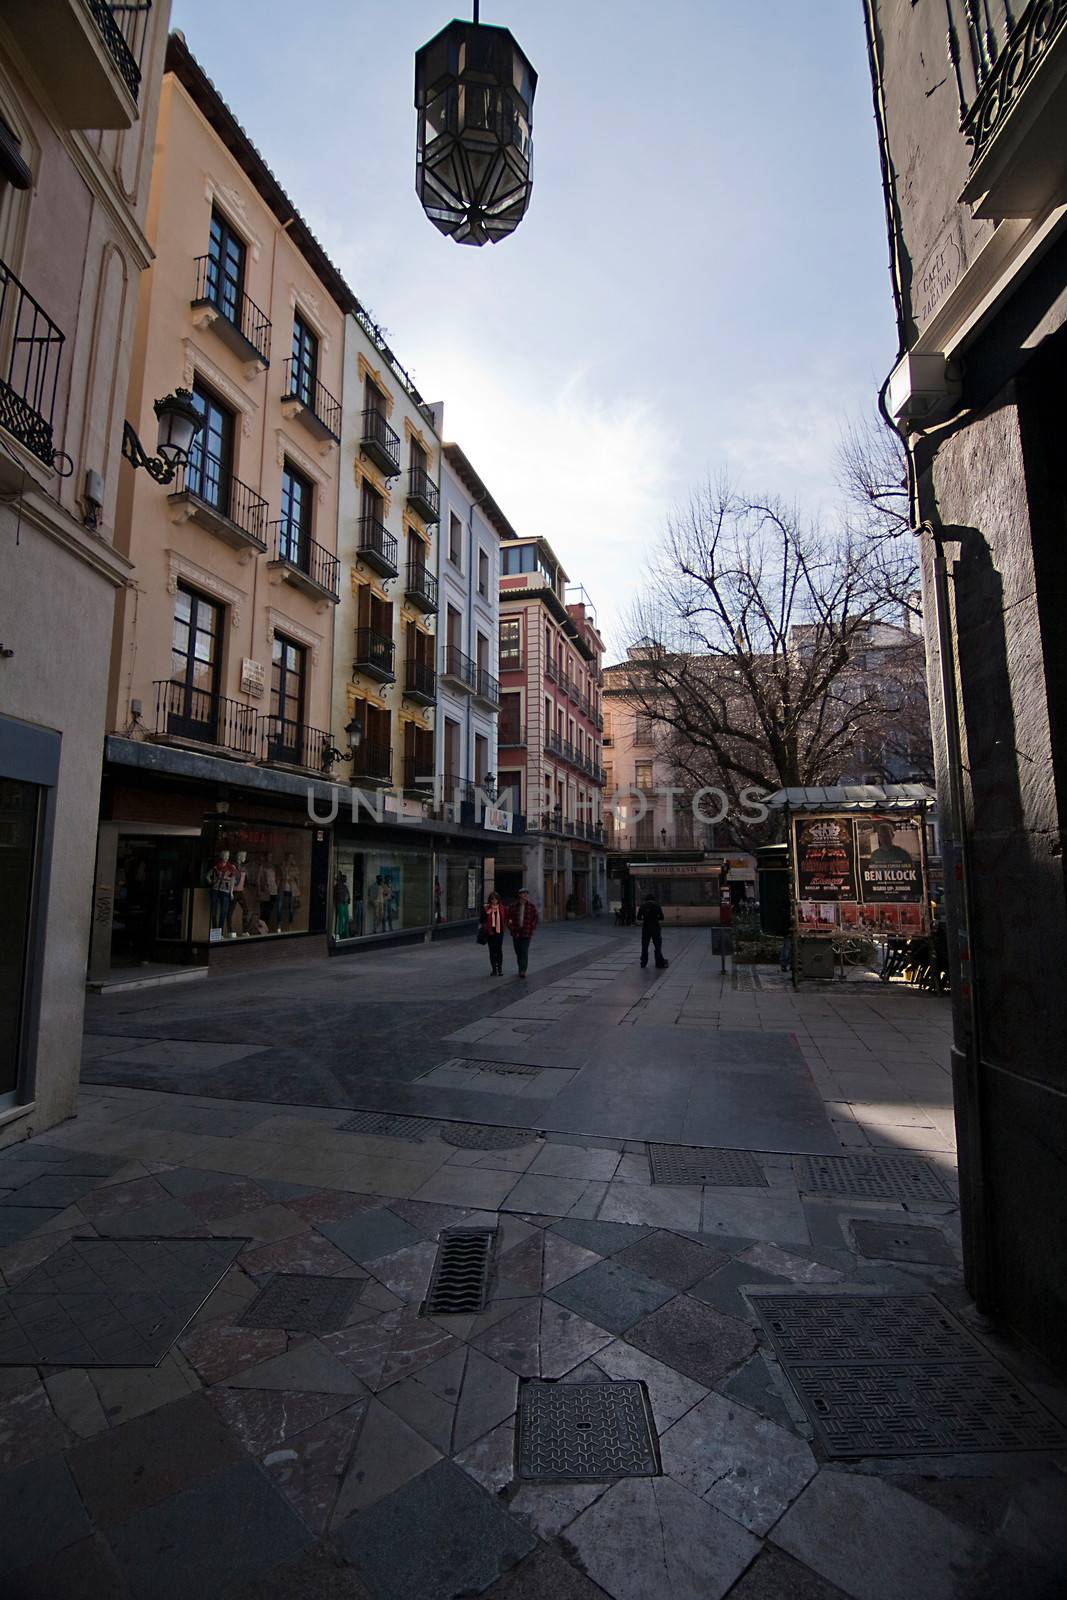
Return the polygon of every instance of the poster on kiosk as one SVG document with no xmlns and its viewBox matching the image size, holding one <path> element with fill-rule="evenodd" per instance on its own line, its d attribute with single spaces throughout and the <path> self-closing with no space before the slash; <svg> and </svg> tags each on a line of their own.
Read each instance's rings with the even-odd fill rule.
<svg viewBox="0 0 1067 1600">
<path fill-rule="evenodd" d="M 866 813 L 862 815 L 795 815 L 791 820 L 793 884 L 797 931 L 803 936 L 832 937 L 842 931 L 858 935 L 877 932 L 896 937 L 917 937 L 929 931 L 921 816 L 914 814 L 886 815 Z"/>
</svg>

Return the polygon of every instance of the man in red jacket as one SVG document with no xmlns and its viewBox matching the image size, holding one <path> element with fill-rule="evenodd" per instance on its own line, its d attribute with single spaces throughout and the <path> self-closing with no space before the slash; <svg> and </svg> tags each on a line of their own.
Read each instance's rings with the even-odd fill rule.
<svg viewBox="0 0 1067 1600">
<path fill-rule="evenodd" d="M 518 967 L 518 976 L 524 980 L 527 974 L 530 942 L 538 925 L 538 912 L 530 900 L 527 889 L 521 888 L 517 900 L 508 913 L 508 926 L 512 936 Z"/>
</svg>

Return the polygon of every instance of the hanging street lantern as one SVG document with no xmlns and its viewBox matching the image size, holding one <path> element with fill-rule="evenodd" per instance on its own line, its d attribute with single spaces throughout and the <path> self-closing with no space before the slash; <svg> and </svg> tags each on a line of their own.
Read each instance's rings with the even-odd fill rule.
<svg viewBox="0 0 1067 1600">
<path fill-rule="evenodd" d="M 478 4 L 475 0 L 473 22 L 453 21 L 417 52 L 415 60 L 415 104 L 418 114 L 416 189 L 424 211 L 437 228 L 460 244 L 481 245 L 503 239 L 513 232 L 528 208 L 532 186 L 532 106 L 538 76 L 508 29 L 480 24 Z"/>
</svg>

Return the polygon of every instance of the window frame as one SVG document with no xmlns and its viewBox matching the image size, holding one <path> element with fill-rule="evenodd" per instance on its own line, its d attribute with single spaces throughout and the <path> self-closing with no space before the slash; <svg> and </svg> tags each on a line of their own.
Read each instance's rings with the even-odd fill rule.
<svg viewBox="0 0 1067 1600">
<path fill-rule="evenodd" d="M 241 327 L 241 302 L 245 295 L 245 284 L 248 244 L 223 211 L 213 204 L 209 225 L 209 235 L 205 281 L 206 297 L 221 315 L 235 327 Z M 226 271 L 227 259 L 237 260 L 236 276 Z M 223 284 L 232 285 L 232 304 L 223 291 Z"/>
<path fill-rule="evenodd" d="M 290 393 L 309 409 L 314 410 L 315 390 L 317 383 L 320 337 L 297 310 L 294 310 L 291 349 Z"/>
</svg>

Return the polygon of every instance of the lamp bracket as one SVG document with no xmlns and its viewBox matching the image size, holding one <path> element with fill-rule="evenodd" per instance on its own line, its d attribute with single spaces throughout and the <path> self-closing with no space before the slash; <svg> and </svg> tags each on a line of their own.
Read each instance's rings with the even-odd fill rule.
<svg viewBox="0 0 1067 1600">
<path fill-rule="evenodd" d="M 161 485 L 169 485 L 174 479 L 177 468 L 177 462 L 167 462 L 164 458 L 148 456 L 136 432 L 128 421 L 124 421 L 122 445 L 122 456 L 135 468 L 144 467 L 155 481 Z"/>
</svg>

